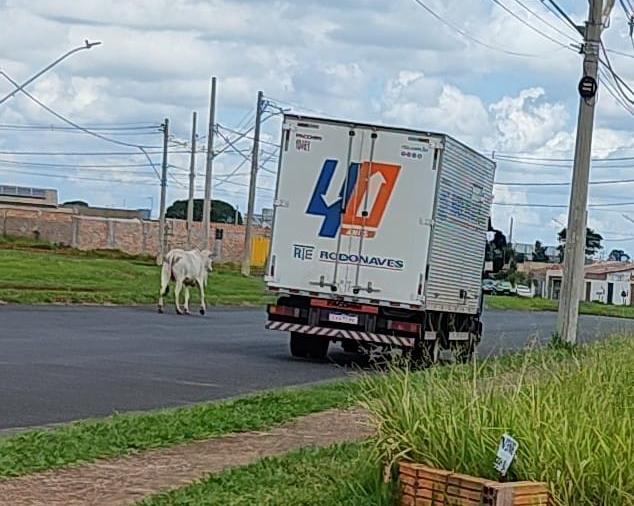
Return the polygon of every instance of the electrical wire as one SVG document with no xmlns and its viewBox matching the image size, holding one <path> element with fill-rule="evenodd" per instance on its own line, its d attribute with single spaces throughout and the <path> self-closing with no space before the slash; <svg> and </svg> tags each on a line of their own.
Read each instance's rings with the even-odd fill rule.
<svg viewBox="0 0 634 506">
<path fill-rule="evenodd" d="M 554 8 L 554 12 L 551 8 L 548 9 L 552 12 L 558 17 L 563 20 L 571 26 L 579 34 L 579 29 L 576 24 L 557 3 L 555 0 L 541 0 L 544 5 L 548 8 L 547 2 Z"/>
<path fill-rule="evenodd" d="M 154 163 L 145 148 L 160 148 L 163 146 L 146 146 L 133 144 L 110 138 L 99 133 L 90 130 L 78 124 L 52 109 L 23 88 L 5 72 L 0 70 L 0 75 L 1 75 L 15 86 L 23 94 L 51 114 L 69 125 L 90 135 L 108 142 L 124 146 L 137 148 L 144 154 L 150 164 L 151 164 L 156 176 L 161 180 L 161 176 L 156 168 Z"/>
<path fill-rule="evenodd" d="M 86 152 L 58 151 L 11 151 L 1 150 L 0 155 L 29 156 L 143 156 L 143 153 L 125 151 L 125 152 L 116 151 Z M 170 154 L 190 154 L 190 150 L 173 150 L 167 152 Z M 162 151 L 152 151 L 148 150 L 147 154 L 162 154 Z"/>
<path fill-rule="evenodd" d="M 453 23 L 445 19 L 427 5 L 421 0 L 412 0 L 436 19 L 443 24 L 459 34 L 464 38 L 469 40 L 479 45 L 494 51 L 506 54 L 512 56 L 533 58 L 540 57 L 540 55 L 523 53 L 508 50 L 491 45 L 473 36 Z"/>
<path fill-rule="evenodd" d="M 570 46 L 558 40 L 532 25 L 532 24 L 525 20 L 499 0 L 492 0 L 493 2 L 514 18 L 533 31 L 557 45 L 566 49 L 574 51 Z"/>
<path fill-rule="evenodd" d="M 510 207 L 520 207 L 543 208 L 568 208 L 568 205 L 550 204 L 528 203 L 497 202 L 493 202 L 493 205 L 499 206 Z M 621 207 L 624 206 L 629 206 L 634 205 L 634 202 L 620 202 L 618 203 L 590 204 L 587 208 Z"/>
<path fill-rule="evenodd" d="M 516 187 L 547 187 L 566 186 L 570 186 L 571 182 L 496 182 L 495 186 Z M 590 181 L 588 185 L 604 185 L 625 184 L 634 183 L 634 179 L 617 179 L 613 180 L 602 180 Z"/>
<path fill-rule="evenodd" d="M 579 43 L 579 39 L 574 38 L 567 33 L 557 27 L 552 23 L 546 19 L 537 12 L 528 6 L 521 0 L 513 0 L 523 8 L 534 16 L 542 22 L 561 35 L 567 38 L 574 43 Z"/>
</svg>

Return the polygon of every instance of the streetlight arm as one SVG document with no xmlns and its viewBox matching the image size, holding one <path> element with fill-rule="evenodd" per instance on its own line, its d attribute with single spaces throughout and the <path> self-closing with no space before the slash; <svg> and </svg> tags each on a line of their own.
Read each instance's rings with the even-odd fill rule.
<svg viewBox="0 0 634 506">
<path fill-rule="evenodd" d="M 101 42 L 90 42 L 86 40 L 84 45 L 73 49 L 58 58 L 49 65 L 20 85 L 18 85 L 15 89 L 0 100 L 0 105 L 7 101 L 25 88 L 30 84 L 52 68 L 73 54 L 80 51 L 88 49 L 101 44 Z"/>
</svg>

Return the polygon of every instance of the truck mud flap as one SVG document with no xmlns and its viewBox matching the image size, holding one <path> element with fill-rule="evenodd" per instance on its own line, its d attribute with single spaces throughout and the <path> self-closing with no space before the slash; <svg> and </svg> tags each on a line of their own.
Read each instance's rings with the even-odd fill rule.
<svg viewBox="0 0 634 506">
<path fill-rule="evenodd" d="M 366 332 L 306 325 L 273 321 L 268 321 L 265 326 L 268 329 L 289 332 L 296 332 L 309 335 L 315 335 L 327 337 L 331 339 L 346 339 L 358 341 L 400 346 L 403 347 L 413 347 L 415 343 L 415 339 Z"/>
</svg>

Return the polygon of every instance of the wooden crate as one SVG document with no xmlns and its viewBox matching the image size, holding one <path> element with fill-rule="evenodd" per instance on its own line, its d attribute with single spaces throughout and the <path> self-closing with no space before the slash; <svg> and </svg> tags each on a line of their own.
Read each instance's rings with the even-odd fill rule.
<svg viewBox="0 0 634 506">
<path fill-rule="evenodd" d="M 401 506 L 553 506 L 546 484 L 533 482 L 517 482 L 503 483 L 432 468 L 423 465 L 403 462 L 399 466 L 399 479 L 402 493 Z"/>
</svg>

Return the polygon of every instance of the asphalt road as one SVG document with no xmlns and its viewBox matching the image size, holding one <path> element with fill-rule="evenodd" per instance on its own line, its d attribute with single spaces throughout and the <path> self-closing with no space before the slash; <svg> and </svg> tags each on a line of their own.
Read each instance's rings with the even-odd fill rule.
<svg viewBox="0 0 634 506">
<path fill-rule="evenodd" d="M 286 334 L 263 330 L 264 314 L 257 310 L 213 310 L 205 317 L 180 317 L 173 314 L 160 315 L 150 308 L 79 307 L 47 306 L 2 306 L 0 310 L 0 430 L 48 424 L 111 414 L 115 412 L 143 410 L 223 398 L 275 387 L 309 383 L 343 376 L 358 367 L 357 359 L 332 345 L 328 363 L 315 363 L 293 360 L 288 356 Z M 542 313 L 488 311 L 485 315 L 485 335 L 478 353 L 487 355 L 521 347 L 534 338 L 546 340 L 554 329 L 556 314 Z M 634 330 L 634 321 L 619 320 L 595 317 L 582 317 L 581 334 L 584 340 L 622 330 Z"/>
</svg>

